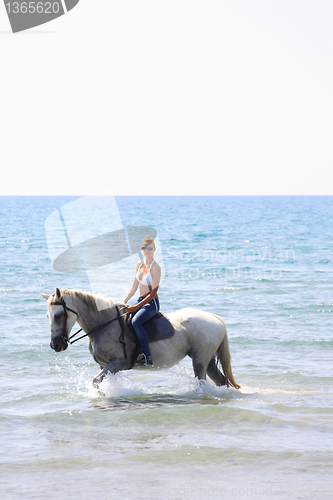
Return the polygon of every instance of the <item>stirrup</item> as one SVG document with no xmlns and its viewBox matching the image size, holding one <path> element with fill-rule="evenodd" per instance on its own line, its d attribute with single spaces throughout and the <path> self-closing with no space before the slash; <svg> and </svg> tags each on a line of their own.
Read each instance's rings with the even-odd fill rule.
<svg viewBox="0 0 333 500">
<path fill-rule="evenodd" d="M 145 366 L 150 365 L 148 366 L 153 366 L 151 358 L 147 358 L 145 354 L 143 352 L 138 358 L 136 362 L 138 366 Z"/>
</svg>

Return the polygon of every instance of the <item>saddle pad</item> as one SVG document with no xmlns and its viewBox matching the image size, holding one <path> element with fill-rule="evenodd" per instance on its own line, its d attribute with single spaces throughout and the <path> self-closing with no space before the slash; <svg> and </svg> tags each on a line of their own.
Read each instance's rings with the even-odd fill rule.
<svg viewBox="0 0 333 500">
<path fill-rule="evenodd" d="M 168 319 L 159 311 L 155 316 L 143 324 L 143 326 L 147 333 L 149 343 L 150 342 L 161 340 L 171 337 L 174 333 L 174 328 Z M 126 334 L 131 340 L 136 342 L 137 338 L 131 322 L 132 314 L 127 316 L 126 324 L 130 328 L 126 329 Z"/>
</svg>

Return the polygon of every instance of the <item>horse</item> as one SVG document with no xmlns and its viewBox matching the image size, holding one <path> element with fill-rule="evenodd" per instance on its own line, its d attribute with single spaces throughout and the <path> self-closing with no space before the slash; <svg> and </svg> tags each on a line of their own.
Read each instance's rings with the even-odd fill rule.
<svg viewBox="0 0 333 500">
<path fill-rule="evenodd" d="M 89 339 L 88 344 L 89 349 L 96 363 L 100 365 L 101 370 L 93 379 L 93 385 L 98 386 L 108 373 L 114 374 L 123 370 L 144 368 L 135 366 L 135 360 L 138 353 L 137 348 L 137 342 L 124 334 L 124 323 L 122 318 L 127 315 L 125 304 L 121 302 L 115 303 L 113 299 L 108 299 L 90 292 L 57 288 L 52 296 L 39 292 L 47 301 L 51 340 L 49 346 L 57 352 L 65 351 L 74 336 L 82 330 Z M 165 315 L 174 327 L 174 333 L 172 337 L 155 342 L 151 342 L 150 346 L 153 362 L 153 367 L 148 366 L 150 371 L 174 366 L 187 356 L 191 358 L 195 376 L 200 380 L 206 380 L 207 375 L 218 386 L 231 386 L 236 389 L 240 388 L 234 379 L 231 367 L 231 359 L 226 325 L 220 316 L 194 308 L 185 308 Z M 70 336 L 70 332 L 76 321 L 82 329 Z M 217 364 L 222 366 L 222 374 Z"/>
</svg>

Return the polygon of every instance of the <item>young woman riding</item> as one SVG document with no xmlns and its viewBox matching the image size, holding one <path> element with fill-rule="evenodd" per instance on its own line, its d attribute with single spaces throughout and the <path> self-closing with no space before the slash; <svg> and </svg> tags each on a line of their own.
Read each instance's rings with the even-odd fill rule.
<svg viewBox="0 0 333 500">
<path fill-rule="evenodd" d="M 137 358 L 137 364 L 141 366 L 153 365 L 146 331 L 142 325 L 156 314 L 159 310 L 159 301 L 157 293 L 161 276 L 161 268 L 155 260 L 154 255 L 156 249 L 154 239 L 148 236 L 142 242 L 141 250 L 144 256 L 144 262 L 140 261 L 137 264 L 133 283 L 124 300 L 125 304 L 132 297 L 140 285 L 140 295 L 136 305 L 130 305 L 126 308 L 128 313 L 136 313 L 132 319 L 132 324 L 142 348 L 143 353 Z"/>
</svg>

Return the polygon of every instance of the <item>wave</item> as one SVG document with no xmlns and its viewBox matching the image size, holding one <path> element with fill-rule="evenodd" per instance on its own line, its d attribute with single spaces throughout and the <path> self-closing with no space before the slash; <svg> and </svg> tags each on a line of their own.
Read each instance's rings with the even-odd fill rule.
<svg viewBox="0 0 333 500">
<path fill-rule="evenodd" d="M 254 290 L 257 288 L 255 287 L 250 287 L 252 286 L 246 287 L 239 287 L 226 286 L 222 287 L 218 287 L 215 289 L 216 291 L 225 290 Z"/>
</svg>

